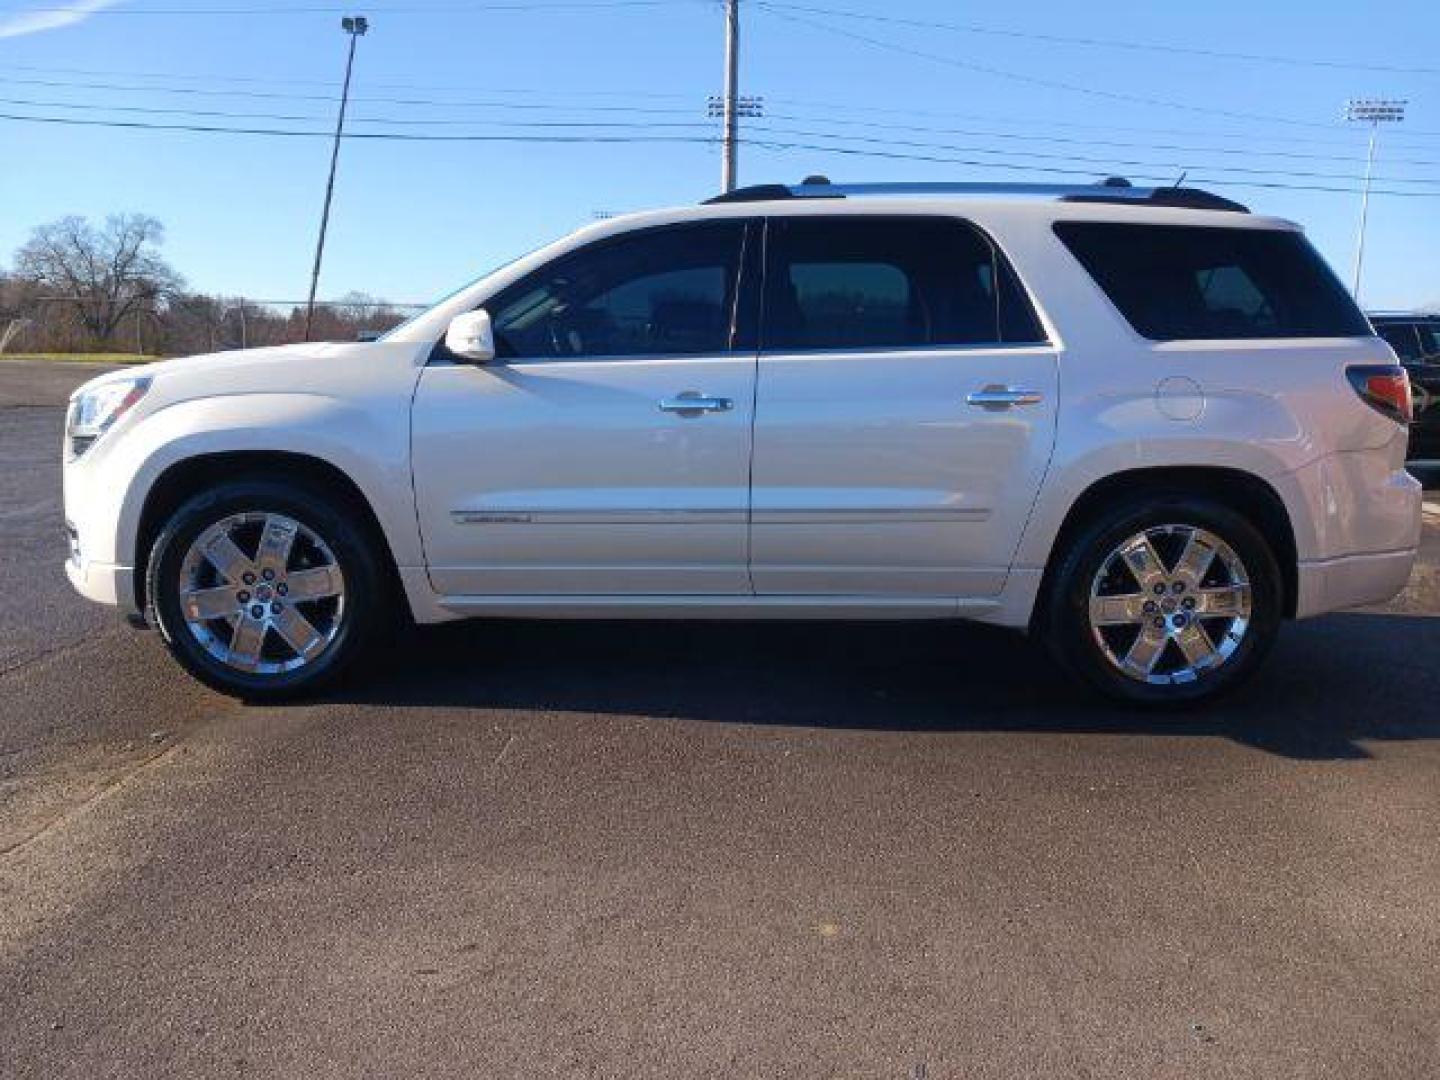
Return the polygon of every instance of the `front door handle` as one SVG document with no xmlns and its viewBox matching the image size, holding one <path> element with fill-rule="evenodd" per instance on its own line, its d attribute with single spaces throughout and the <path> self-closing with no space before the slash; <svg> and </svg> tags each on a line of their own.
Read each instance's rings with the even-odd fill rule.
<svg viewBox="0 0 1440 1080">
<path fill-rule="evenodd" d="M 1043 394 L 1036 390 L 993 384 L 968 395 L 966 400 L 969 405 L 991 411 L 1003 411 L 1022 405 L 1039 404 L 1043 399 Z"/>
<path fill-rule="evenodd" d="M 695 417 L 707 413 L 731 411 L 734 407 L 732 399 L 720 397 L 713 397 L 697 391 L 685 391 L 672 398 L 662 399 L 658 404 L 659 410 L 678 414 L 683 417 Z"/>
</svg>

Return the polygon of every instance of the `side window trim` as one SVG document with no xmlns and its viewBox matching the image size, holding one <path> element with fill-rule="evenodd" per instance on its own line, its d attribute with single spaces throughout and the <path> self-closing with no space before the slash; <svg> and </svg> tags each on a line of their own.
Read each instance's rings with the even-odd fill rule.
<svg viewBox="0 0 1440 1080">
<path fill-rule="evenodd" d="M 522 292 L 534 282 L 565 261 L 646 235 L 716 223 L 732 222 L 740 226 L 739 250 L 735 256 L 735 272 L 726 285 L 732 297 L 725 331 L 727 344 L 719 350 L 696 353 L 676 353 L 676 358 L 685 357 L 694 359 L 724 357 L 739 352 L 753 351 L 753 347 L 743 344 L 747 339 L 745 323 L 747 314 L 753 313 L 748 331 L 749 338 L 758 340 L 758 319 L 759 299 L 754 290 L 758 287 L 746 272 L 752 234 L 763 220 L 759 218 L 708 218 L 639 228 L 607 236 L 563 253 L 487 298 L 471 310 L 488 309 L 494 317 L 497 303 Z M 501 357 L 496 360 L 497 365 L 620 362 L 650 359 L 666 354 L 628 353 L 624 354 L 579 354 L 572 357 Z M 448 351 L 443 333 L 431 350 L 427 363 L 459 363 Z M 752 290 L 747 299 L 746 289 Z"/>
<path fill-rule="evenodd" d="M 737 279 L 733 288 L 730 323 L 727 335 L 727 353 L 753 353 L 759 350 L 763 304 L 764 256 L 767 221 L 761 218 L 744 218 L 740 254 L 737 262 Z"/>
<path fill-rule="evenodd" d="M 1327 263 L 1298 229 L 1184 224 L 1106 219 L 1060 218 L 1050 228 L 1061 247 L 1136 341 L 1152 344 L 1185 341 L 1234 341 L 1374 337 L 1377 332 Z M 1135 265 L 1113 257 L 1104 248 L 1108 235 L 1116 250 L 1130 251 L 1143 240 L 1156 245 L 1168 239 L 1172 250 L 1185 254 L 1185 242 L 1194 241 L 1202 254 L 1209 254 L 1202 245 L 1230 243 L 1234 262 L 1267 297 L 1268 308 L 1278 317 L 1273 328 L 1250 326 L 1246 332 L 1199 324 L 1222 313 L 1197 304 L 1185 311 L 1173 302 L 1185 290 L 1156 287 L 1153 270 L 1145 279 L 1144 297 L 1169 295 L 1170 305 L 1137 303 Z M 1181 257 L 1165 268 L 1180 277 L 1201 267 Z M 1265 288 L 1280 283 L 1289 288 L 1302 275 L 1309 275 L 1304 287 L 1287 292 Z M 1276 269 L 1288 257 L 1290 265 Z"/>
<path fill-rule="evenodd" d="M 760 259 L 757 349 L 759 353 L 797 355 L 902 353 L 989 352 L 1002 350 L 1050 349 L 1054 346 L 1032 296 L 1004 251 L 988 231 L 969 218 L 943 213 L 897 214 L 884 215 L 885 220 L 915 220 L 958 224 L 980 239 L 988 250 L 994 283 L 996 340 L 988 342 L 925 344 L 834 346 L 809 348 L 771 347 L 767 334 L 771 294 L 770 279 L 776 264 L 774 245 L 778 224 L 790 221 L 873 221 L 880 215 L 769 215 L 763 219 L 763 241 Z M 1005 322 L 1003 307 L 1007 290 L 1021 306 L 1027 322 L 1034 328 L 1034 340 L 1004 341 Z"/>
</svg>

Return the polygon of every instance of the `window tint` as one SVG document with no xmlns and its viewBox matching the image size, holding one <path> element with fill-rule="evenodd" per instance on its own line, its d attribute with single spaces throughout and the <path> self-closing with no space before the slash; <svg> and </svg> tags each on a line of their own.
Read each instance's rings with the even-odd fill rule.
<svg viewBox="0 0 1440 1080">
<path fill-rule="evenodd" d="M 1370 336 L 1369 326 L 1345 289 L 1302 235 L 1289 231 L 1089 222 L 1059 222 L 1055 231 L 1138 333 L 1153 340 Z"/>
<path fill-rule="evenodd" d="M 1412 360 L 1417 358 L 1419 351 L 1419 345 L 1416 334 L 1416 328 L 1411 324 L 1392 323 L 1377 326 L 1376 331 L 1394 350 L 1398 358 L 1405 360 Z"/>
<path fill-rule="evenodd" d="M 1432 362 L 1440 362 L 1440 324 L 1432 323 L 1427 323 L 1416 326 L 1420 339 L 1420 351 L 1422 356 Z"/>
<path fill-rule="evenodd" d="M 893 347 L 1039 342 L 1045 339 L 1034 313 L 1008 264 L 982 233 L 957 219 L 909 217 L 799 217 L 770 220 L 764 345 L 768 350 Z"/>
<path fill-rule="evenodd" d="M 506 290 L 487 305 L 492 317 L 499 358 L 532 359 L 715 353 L 728 351 L 745 224 L 740 221 L 724 221 L 648 230 L 599 243 L 564 256 Z"/>
</svg>

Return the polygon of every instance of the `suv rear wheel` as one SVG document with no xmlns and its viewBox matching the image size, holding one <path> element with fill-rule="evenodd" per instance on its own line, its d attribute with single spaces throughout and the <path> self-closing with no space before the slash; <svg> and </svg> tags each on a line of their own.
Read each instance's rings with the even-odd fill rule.
<svg viewBox="0 0 1440 1080">
<path fill-rule="evenodd" d="M 369 540 L 343 510 L 309 489 L 269 480 L 227 482 L 190 500 L 175 512 L 156 539 L 148 564 L 147 594 L 151 612 L 171 653 L 192 675 L 221 692 L 252 700 L 275 700 L 308 693 L 340 676 L 365 650 L 384 616 L 386 583 Z"/>
<path fill-rule="evenodd" d="M 1155 705 L 1199 702 L 1232 689 L 1254 672 L 1275 640 L 1283 609 L 1281 575 L 1272 551 L 1258 531 L 1233 509 L 1207 499 L 1159 496 L 1117 505 L 1089 524 L 1061 556 L 1046 612 L 1046 642 L 1062 665 L 1107 695 L 1131 703 Z"/>
</svg>

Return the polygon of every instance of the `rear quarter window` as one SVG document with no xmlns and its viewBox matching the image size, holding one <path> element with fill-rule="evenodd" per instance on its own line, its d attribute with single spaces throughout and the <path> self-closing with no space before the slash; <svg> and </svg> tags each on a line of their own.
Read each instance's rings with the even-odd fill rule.
<svg viewBox="0 0 1440 1080">
<path fill-rule="evenodd" d="M 1137 332 L 1156 341 L 1370 336 L 1372 331 L 1358 307 L 1318 253 L 1300 233 L 1284 230 L 1240 229 L 1111 222 L 1057 222 L 1054 231 Z"/>
</svg>

